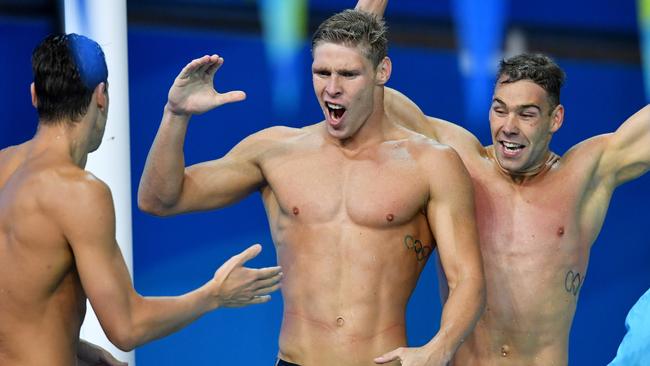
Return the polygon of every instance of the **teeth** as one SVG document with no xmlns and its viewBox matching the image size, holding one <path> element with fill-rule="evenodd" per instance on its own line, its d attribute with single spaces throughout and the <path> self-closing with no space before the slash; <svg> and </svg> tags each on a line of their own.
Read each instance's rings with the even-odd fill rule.
<svg viewBox="0 0 650 366">
<path fill-rule="evenodd" d="M 523 145 L 507 142 L 502 142 L 503 145 L 507 148 L 511 149 L 515 149 L 523 147 Z"/>
<path fill-rule="evenodd" d="M 330 103 L 326 103 L 329 108 L 337 110 L 345 108 L 343 106 L 335 104 Z"/>
</svg>

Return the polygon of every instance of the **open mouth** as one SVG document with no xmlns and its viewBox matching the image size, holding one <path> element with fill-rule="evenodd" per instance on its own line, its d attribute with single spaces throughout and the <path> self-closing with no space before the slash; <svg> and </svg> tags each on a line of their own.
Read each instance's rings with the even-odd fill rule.
<svg viewBox="0 0 650 366">
<path fill-rule="evenodd" d="M 511 154 L 515 154 L 522 150 L 525 146 L 523 145 L 511 142 L 504 141 L 500 141 L 500 144 L 504 147 L 504 151 Z"/>
<path fill-rule="evenodd" d="M 326 105 L 328 109 L 329 115 L 332 120 L 336 122 L 340 121 L 344 114 L 346 110 L 343 106 L 336 104 L 327 102 Z"/>
</svg>

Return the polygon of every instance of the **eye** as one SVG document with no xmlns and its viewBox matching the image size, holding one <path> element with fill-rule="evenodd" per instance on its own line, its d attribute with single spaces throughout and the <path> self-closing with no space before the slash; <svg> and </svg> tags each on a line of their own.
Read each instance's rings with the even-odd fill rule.
<svg viewBox="0 0 650 366">
<path fill-rule="evenodd" d="M 313 73 L 318 76 L 321 77 L 327 77 L 331 75 L 332 74 L 328 71 L 322 70 L 314 70 Z"/>
<path fill-rule="evenodd" d="M 498 115 L 502 116 L 506 114 L 506 111 L 500 107 L 496 106 L 492 108 L 494 112 Z"/>
<path fill-rule="evenodd" d="M 532 112 L 522 112 L 524 113 L 520 113 L 520 116 L 525 119 L 531 119 L 537 117 L 537 114 Z"/>
<path fill-rule="evenodd" d="M 340 72 L 340 74 L 342 77 L 349 78 L 353 78 L 357 76 L 358 74 L 358 73 L 350 71 L 344 71 Z"/>
</svg>

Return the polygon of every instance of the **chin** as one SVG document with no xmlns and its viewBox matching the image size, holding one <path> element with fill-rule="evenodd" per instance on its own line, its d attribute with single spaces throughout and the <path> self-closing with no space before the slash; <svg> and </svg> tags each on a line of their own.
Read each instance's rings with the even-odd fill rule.
<svg viewBox="0 0 650 366">
<path fill-rule="evenodd" d="M 343 140 L 350 137 L 349 132 L 345 129 L 338 130 L 334 129 L 329 126 L 327 126 L 327 131 L 330 136 L 337 139 L 342 140 Z"/>
</svg>

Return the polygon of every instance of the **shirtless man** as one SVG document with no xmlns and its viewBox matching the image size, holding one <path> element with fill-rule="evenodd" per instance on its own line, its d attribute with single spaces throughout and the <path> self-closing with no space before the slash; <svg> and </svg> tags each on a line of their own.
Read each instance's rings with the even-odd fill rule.
<svg viewBox="0 0 650 366">
<path fill-rule="evenodd" d="M 454 124 L 424 115 L 410 100 L 393 90 L 387 90 L 385 102 L 388 115 L 397 120 L 406 121 L 405 126 L 453 147 L 461 157 L 472 178 L 474 186 L 478 226 L 487 286 L 487 306 L 474 331 L 457 353 L 455 359 L 455 365 L 566 365 L 568 361 L 568 340 L 578 298 L 586 273 L 591 247 L 601 229 L 614 188 L 640 176 L 650 169 L 650 107 L 646 106 L 628 119 L 615 132 L 593 137 L 578 144 L 561 157 L 549 150 L 550 139 L 563 123 L 564 108 L 560 103 L 560 90 L 565 76 L 562 70 L 546 56 L 525 54 L 503 60 L 500 65 L 489 116 L 493 145 L 485 147 L 469 132 Z"/>
<path fill-rule="evenodd" d="M 475 226 L 471 182 L 455 151 L 407 130 L 385 115 L 383 107 L 384 85 L 391 74 L 383 22 L 368 13 L 349 10 L 327 19 L 317 30 L 312 41 L 314 90 L 326 120 L 303 128 L 271 127 L 247 137 L 221 159 L 184 167 L 183 144 L 191 115 L 202 113 L 226 103 L 243 100 L 243 92 L 217 93 L 213 87 L 213 76 L 224 60 L 215 54 L 191 61 L 179 74 L 169 92 L 168 101 L 140 183 L 138 202 L 141 209 L 159 216 L 219 208 L 234 203 L 256 190 L 261 192 L 278 258 L 284 272 L 283 286 L 284 310 L 277 364 L 358 366 L 378 363 L 411 366 L 446 364 L 480 315 L 484 300 L 483 276 Z M 406 348 L 405 315 L 407 301 L 430 254 L 436 246 L 451 290 L 443 311 L 440 331 L 428 344 L 418 348 Z"/>
<path fill-rule="evenodd" d="M 35 49 L 32 59 L 34 82 L 31 86 L 32 101 L 39 113 L 39 126 L 34 138 L 20 145 L 0 150 L 0 364 L 16 366 L 42 365 L 63 366 L 77 365 L 77 353 L 84 364 L 97 361 L 97 353 L 92 346 L 79 341 L 79 331 L 85 313 L 86 297 L 90 301 L 109 339 L 120 349 L 127 350 L 177 330 L 208 311 L 221 307 L 239 306 L 268 301 L 268 294 L 278 287 L 281 274 L 278 267 L 255 270 L 241 266 L 260 252 L 261 247 L 256 245 L 232 258 L 216 271 L 214 278 L 198 289 L 182 296 L 162 298 L 143 298 L 134 291 L 127 268 L 115 239 L 115 218 L 110 191 L 107 185 L 83 169 L 89 152 L 96 150 L 101 142 L 108 112 L 107 71 L 103 53 L 98 44 L 82 35 L 50 35 Z"/>
</svg>

